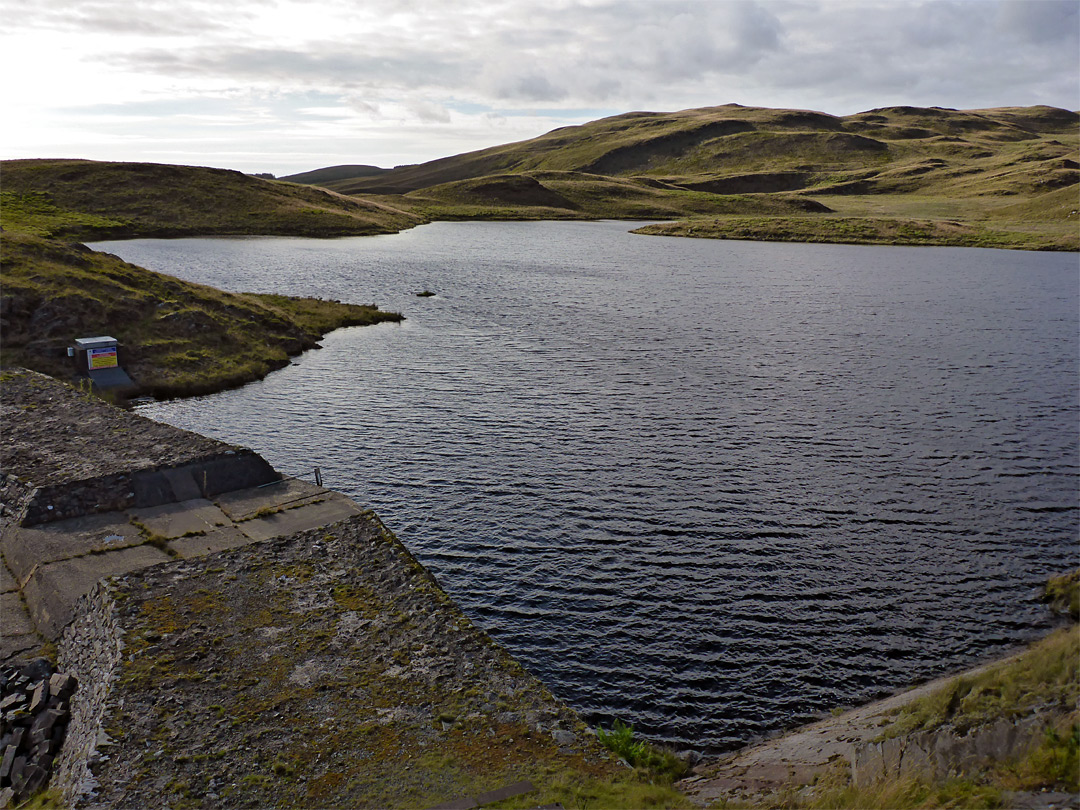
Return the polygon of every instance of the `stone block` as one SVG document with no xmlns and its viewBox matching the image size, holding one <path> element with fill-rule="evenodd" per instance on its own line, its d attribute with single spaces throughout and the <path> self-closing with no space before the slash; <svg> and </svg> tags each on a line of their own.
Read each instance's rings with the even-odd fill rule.
<svg viewBox="0 0 1080 810">
<path fill-rule="evenodd" d="M 282 508 L 284 506 L 304 504 L 336 493 L 302 480 L 293 478 L 285 478 L 269 485 L 228 492 L 220 495 L 215 499 L 217 504 L 229 517 L 238 522 L 250 519 L 261 510 Z"/>
<path fill-rule="evenodd" d="M 884 762 L 880 743 L 870 743 L 857 747 L 852 756 L 852 780 L 856 787 L 868 787 L 884 777 Z"/>
<path fill-rule="evenodd" d="M 9 776 L 12 785 L 16 785 L 17 782 L 21 781 L 25 769 L 27 764 L 27 757 L 22 755 L 16 755 L 13 760 Z"/>
<path fill-rule="evenodd" d="M 124 574 L 170 560 L 169 556 L 154 547 L 143 545 L 117 551 L 60 561 L 38 568 L 24 586 L 24 595 L 32 617 L 39 631 L 50 639 L 55 639 L 71 619 L 74 603 L 102 578 Z"/>
<path fill-rule="evenodd" d="M 49 697 L 49 682 L 43 679 L 35 688 L 32 695 L 29 707 L 30 713 L 36 713 L 46 705 Z"/>
<path fill-rule="evenodd" d="M 932 747 L 932 742 L 925 733 L 910 736 L 905 746 L 902 764 L 902 771 L 903 775 L 929 780 L 934 777 L 934 767 L 930 751 Z"/>
<path fill-rule="evenodd" d="M 69 673 L 56 673 L 51 676 L 50 683 L 50 692 L 61 700 L 65 700 L 71 697 L 75 692 L 78 686 L 78 682 L 75 676 Z"/>
<path fill-rule="evenodd" d="M 17 746 L 9 744 L 4 750 L 0 763 L 0 784 L 10 780 L 10 776 L 12 771 L 12 767 L 17 753 Z"/>
<path fill-rule="evenodd" d="M 899 774 L 902 756 L 903 756 L 905 739 L 901 737 L 894 737 L 883 740 L 880 746 L 883 772 L 886 777 L 893 777 Z"/>
<path fill-rule="evenodd" d="M 169 547 L 185 559 L 203 556 L 227 549 L 234 548 L 252 543 L 252 539 L 237 528 L 231 525 L 227 527 L 219 528 L 200 536 L 185 537 L 174 540 L 169 543 Z"/>
<path fill-rule="evenodd" d="M 151 533 L 167 539 L 173 539 L 200 532 L 210 532 L 221 526 L 231 525 L 230 519 L 216 506 L 208 500 L 198 498 L 181 502 L 134 510 L 131 513 L 132 520 L 144 525 Z"/>
<path fill-rule="evenodd" d="M 6 565 L 0 564 L 0 594 L 4 594 L 17 591 L 17 584 L 11 573 L 7 568 Z"/>
<path fill-rule="evenodd" d="M 145 539 L 136 527 L 131 524 L 124 513 L 108 513 L 56 521 L 32 527 L 21 527 L 5 532 L 0 541 L 0 548 L 17 581 L 23 583 L 37 565 L 83 555 L 96 550 L 119 548 L 141 544 Z"/>
<path fill-rule="evenodd" d="M 42 789 L 48 781 L 50 775 L 48 771 L 38 765 L 28 764 L 22 774 L 22 783 L 16 792 L 24 798 L 28 798 Z"/>
<path fill-rule="evenodd" d="M 203 493 L 195 479 L 190 468 L 164 469 L 163 474 L 167 480 L 177 501 L 186 501 L 203 497 Z"/>
<path fill-rule="evenodd" d="M 241 531 L 253 540 L 259 541 L 281 536 L 286 536 L 310 529 L 327 526 L 350 517 L 360 514 L 363 510 L 351 500 L 337 493 L 328 493 L 328 500 L 291 509 L 263 517 L 252 518 L 237 525 Z"/>
</svg>

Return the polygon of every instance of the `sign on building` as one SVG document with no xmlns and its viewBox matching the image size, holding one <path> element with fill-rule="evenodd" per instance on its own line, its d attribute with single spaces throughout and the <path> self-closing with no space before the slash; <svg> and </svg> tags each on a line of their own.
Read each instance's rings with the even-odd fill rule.
<svg viewBox="0 0 1080 810">
<path fill-rule="evenodd" d="M 111 347 L 95 348 L 87 349 L 87 360 L 89 370 L 94 370 L 118 367 L 117 350 L 116 345 Z"/>
</svg>

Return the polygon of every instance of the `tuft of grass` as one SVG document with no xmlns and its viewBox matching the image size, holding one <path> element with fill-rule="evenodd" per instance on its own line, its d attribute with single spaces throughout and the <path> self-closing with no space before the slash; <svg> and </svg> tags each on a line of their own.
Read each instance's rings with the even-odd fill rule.
<svg viewBox="0 0 1080 810">
<path fill-rule="evenodd" d="M 1067 614 L 1074 620 L 1080 620 L 1080 568 L 1071 572 L 1050 578 L 1045 587 L 1043 598 L 1055 612 Z"/>
<path fill-rule="evenodd" d="M 645 746 L 644 742 L 634 740 L 633 726 L 616 719 L 610 731 L 605 731 L 602 727 L 596 730 L 598 740 L 607 748 L 629 764 L 634 765 L 637 760 L 644 752 Z"/>
<path fill-rule="evenodd" d="M 689 766 L 672 752 L 649 743 L 643 740 L 635 740 L 633 726 L 616 719 L 609 732 L 599 727 L 596 731 L 597 739 L 607 748 L 626 762 L 647 779 L 669 785 L 689 772 Z"/>
<path fill-rule="evenodd" d="M 1002 763 L 995 771 L 995 779 L 1008 789 L 1031 791 L 1047 789 L 1062 789 L 1074 793 L 1080 792 L 1080 722 L 1058 728 L 1048 728 L 1044 738 L 1036 749 L 1017 763 Z"/>
<path fill-rule="evenodd" d="M 811 795 L 791 794 L 769 807 L 784 808 L 806 808 L 810 810 L 850 810 L 855 807 L 864 810 L 943 810 L 957 808 L 968 810 L 1002 807 L 1004 800 L 1001 788 L 965 779 L 952 779 L 939 783 L 930 783 L 916 779 L 905 779 L 888 781 L 860 789 L 849 784 L 846 773 L 839 768 L 821 780 Z"/>
</svg>

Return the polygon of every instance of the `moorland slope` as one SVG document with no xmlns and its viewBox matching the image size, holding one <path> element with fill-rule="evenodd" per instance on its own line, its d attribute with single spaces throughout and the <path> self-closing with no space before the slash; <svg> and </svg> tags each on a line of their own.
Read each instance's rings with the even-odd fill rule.
<svg viewBox="0 0 1080 810">
<path fill-rule="evenodd" d="M 809 111 L 756 108 L 732 104 L 670 113 L 634 112 L 555 130 L 536 138 L 369 175 L 325 180 L 328 189 L 386 203 L 432 219 L 485 218 L 642 218 L 686 220 L 641 231 L 671 235 L 811 241 L 936 244 L 1076 250 L 1080 245 L 1077 211 L 1080 207 L 1080 114 L 1047 106 L 964 110 L 892 106 L 843 117 Z"/>
<path fill-rule="evenodd" d="M 387 205 L 348 197 L 324 189 L 262 179 L 230 170 L 170 165 L 79 160 L 17 160 L 0 162 L 0 204 L 6 227 L 30 229 L 41 236 L 86 239 L 256 234 L 324 237 L 398 232 L 420 223 L 422 218 Z"/>
<path fill-rule="evenodd" d="M 73 338 L 107 334 L 121 341 L 123 363 L 138 387 L 124 393 L 175 396 L 211 392 L 257 379 L 286 364 L 289 357 L 316 346 L 318 338 L 337 327 L 402 319 L 377 307 L 308 298 L 229 293 L 137 267 L 108 254 L 90 250 L 72 239 L 259 233 L 320 236 L 390 232 L 417 224 L 419 218 L 376 204 L 368 204 L 319 189 L 272 182 L 216 169 L 82 161 L 12 161 L 2 163 L 0 266 L 0 364 L 22 366 L 65 379 L 74 373 L 65 349 Z"/>
</svg>

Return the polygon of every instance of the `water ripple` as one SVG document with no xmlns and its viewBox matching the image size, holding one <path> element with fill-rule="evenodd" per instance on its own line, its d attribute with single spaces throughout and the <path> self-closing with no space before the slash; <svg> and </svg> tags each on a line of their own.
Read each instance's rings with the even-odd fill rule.
<svg viewBox="0 0 1080 810">
<path fill-rule="evenodd" d="M 406 312 L 404 324 L 343 330 L 265 381 L 211 397 L 147 406 L 145 415 L 255 448 L 288 474 L 307 475 L 317 465 L 330 485 L 375 508 L 471 616 L 592 723 L 623 717 L 653 738 L 700 749 L 722 749 L 995 654 L 1038 634 L 1050 622 L 1036 595 L 1045 576 L 1078 564 L 1078 289 L 1074 256 L 1003 251 L 766 244 L 641 238 L 618 223 L 438 223 L 393 236 L 343 240 L 233 239 L 118 242 L 104 247 L 130 261 L 220 287 L 370 301 Z M 418 289 L 435 289 L 437 297 L 417 300 Z"/>
</svg>

